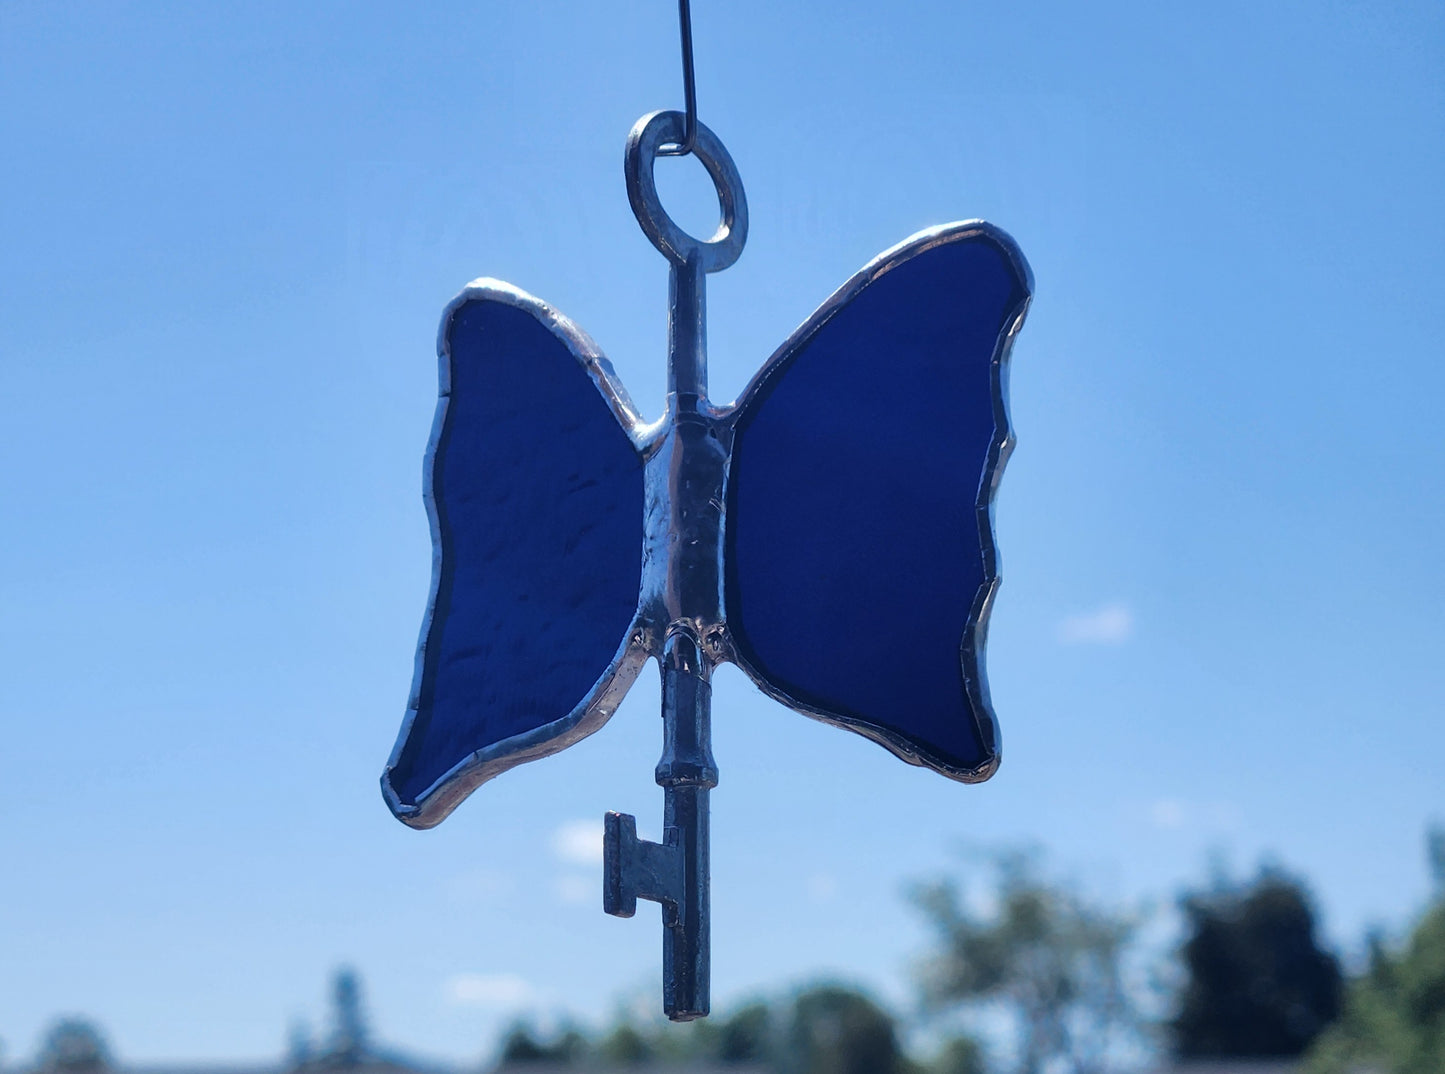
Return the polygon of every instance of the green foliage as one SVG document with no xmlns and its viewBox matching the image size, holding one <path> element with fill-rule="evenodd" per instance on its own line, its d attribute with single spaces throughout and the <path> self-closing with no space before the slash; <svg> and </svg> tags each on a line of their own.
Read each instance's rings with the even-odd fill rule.
<svg viewBox="0 0 1445 1074">
<path fill-rule="evenodd" d="M 109 1049 L 99 1028 L 91 1021 L 78 1017 L 69 1017 L 58 1020 L 46 1034 L 37 1066 L 48 1074 L 97 1074 L 108 1069 L 111 1065 Z"/>
<path fill-rule="evenodd" d="M 769 1059 L 774 1047 L 773 1014 L 766 1003 L 755 1001 L 740 1008 L 722 1023 L 714 1051 L 716 1058 L 725 1063 L 759 1063 Z"/>
<path fill-rule="evenodd" d="M 1369 964 L 1365 972 L 1350 984 L 1343 1018 L 1318 1041 L 1306 1069 L 1312 1074 L 1345 1074 L 1361 1069 L 1373 1069 L 1385 1074 L 1438 1074 L 1445 1069 L 1445 830 L 1435 829 L 1429 835 L 1428 850 L 1437 884 L 1437 895 L 1399 951 L 1391 951 L 1378 936 L 1371 938 Z"/>
<path fill-rule="evenodd" d="M 586 1037 L 573 1026 L 566 1027 L 548 1043 L 542 1043 L 534 1027 L 526 1022 L 516 1022 L 504 1036 L 500 1057 L 503 1062 L 518 1064 L 541 1062 L 556 1064 L 572 1064 L 586 1059 L 592 1050 Z"/>
<path fill-rule="evenodd" d="M 591 1066 L 645 1068 L 664 1062 L 685 1065 L 698 1062 L 743 1066 L 776 1074 L 984 1074 L 979 1047 L 968 1038 L 950 1042 L 937 1062 L 922 1068 L 903 1053 L 893 1016 L 863 992 L 839 985 L 825 984 L 805 988 L 789 998 L 768 1002 L 758 1000 L 708 1020 L 676 1025 L 661 1020 L 639 1023 L 623 1008 L 608 1027 L 590 1037 L 573 1028 L 545 1041 L 530 1024 L 516 1023 L 505 1037 L 500 1057 L 507 1064 L 545 1063 L 587 1069 Z"/>
<path fill-rule="evenodd" d="M 602 1059 L 611 1064 L 623 1066 L 644 1064 L 653 1058 L 655 1050 L 652 1044 L 635 1025 L 628 1021 L 619 1021 L 606 1035 L 598 1045 L 597 1052 Z"/>
<path fill-rule="evenodd" d="M 986 1068 L 985 1056 L 980 1045 L 975 1039 L 968 1037 L 956 1037 L 946 1042 L 936 1059 L 927 1068 L 929 1074 L 985 1074 Z"/>
<path fill-rule="evenodd" d="M 504 1063 L 523 1063 L 553 1059 L 546 1046 L 540 1043 L 529 1026 L 518 1024 L 510 1028 L 504 1036 L 499 1059 Z"/>
<path fill-rule="evenodd" d="M 781 1067 L 788 1074 L 902 1074 L 904 1066 L 892 1017 L 868 997 L 856 990 L 830 984 L 811 988 L 799 994 L 793 1002 Z"/>
<path fill-rule="evenodd" d="M 1300 1055 L 1340 1013 L 1343 987 L 1338 961 L 1316 941 L 1314 913 L 1308 896 L 1299 881 L 1275 871 L 1265 870 L 1245 887 L 1223 884 L 1208 892 L 1187 895 L 1182 902 L 1190 932 L 1181 952 L 1188 976 L 1171 1026 L 1176 1052 L 1183 1057 L 1290 1057 Z"/>
<path fill-rule="evenodd" d="M 996 882 L 990 911 L 984 914 L 970 908 L 953 882 L 941 881 L 920 888 L 913 896 L 938 933 L 939 951 L 923 965 L 922 986 L 926 1006 L 934 1012 L 991 1007 L 1005 1011 L 1014 1027 L 1016 1068 L 1022 1074 L 1038 1074 L 1046 1069 L 1080 1073 L 1102 1071 L 1121 1046 L 1130 1043 L 1142 1024 L 1124 981 L 1123 963 L 1137 929 L 1134 917 L 1089 904 L 1075 890 L 1040 877 L 1034 857 L 1021 851 L 995 855 L 992 864 Z M 963 1062 L 960 1051 L 951 1058 Z"/>
</svg>

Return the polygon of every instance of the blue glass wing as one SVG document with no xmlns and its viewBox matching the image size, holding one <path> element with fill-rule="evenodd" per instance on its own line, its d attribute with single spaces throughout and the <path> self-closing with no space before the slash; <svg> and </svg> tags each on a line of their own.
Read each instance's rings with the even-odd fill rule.
<svg viewBox="0 0 1445 1074">
<path fill-rule="evenodd" d="M 726 497 L 725 598 L 728 627 L 738 661 L 768 694 L 810 715 L 858 731 L 909 761 L 966 781 L 985 780 L 997 767 L 1000 741 L 984 675 L 983 654 L 988 613 L 998 577 L 990 511 L 994 490 L 1011 445 L 1005 397 L 1007 352 L 1029 304 L 1032 276 L 1011 238 L 985 223 L 969 222 L 926 231 L 881 256 L 840 289 L 766 364 L 738 402 Z"/>
<path fill-rule="evenodd" d="M 627 643 L 639 602 L 643 516 L 643 467 L 635 440 L 636 414 L 605 360 L 586 336 L 540 301 L 506 284 L 482 279 L 468 287 L 446 310 L 439 337 L 441 397 L 426 465 L 426 498 L 434 545 L 432 594 L 422 635 L 407 718 L 382 779 L 384 795 L 396 816 L 416 828 L 436 825 L 476 786 L 507 768 L 560 750 L 602 726 L 646 659 Z"/>
</svg>

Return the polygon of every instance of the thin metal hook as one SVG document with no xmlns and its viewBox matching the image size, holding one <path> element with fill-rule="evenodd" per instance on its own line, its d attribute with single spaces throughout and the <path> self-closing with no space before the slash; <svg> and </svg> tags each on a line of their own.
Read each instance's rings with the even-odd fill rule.
<svg viewBox="0 0 1445 1074">
<path fill-rule="evenodd" d="M 685 107 L 685 132 L 682 142 L 659 147 L 658 156 L 685 156 L 693 152 L 696 144 L 698 122 L 697 115 L 690 8 L 690 0 L 679 0 L 679 17 L 681 41 Z"/>
</svg>

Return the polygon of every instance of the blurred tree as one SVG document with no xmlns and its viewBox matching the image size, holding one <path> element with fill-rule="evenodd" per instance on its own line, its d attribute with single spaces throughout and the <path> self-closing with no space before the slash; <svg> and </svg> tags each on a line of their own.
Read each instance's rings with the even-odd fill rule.
<svg viewBox="0 0 1445 1074">
<path fill-rule="evenodd" d="M 584 1060 L 590 1052 L 590 1046 L 585 1036 L 574 1026 L 565 1026 L 550 1043 L 542 1044 L 534 1027 L 524 1022 L 517 1022 L 506 1032 L 499 1059 L 505 1063 L 518 1063 L 543 1062 L 556 1065 L 570 1065 Z"/>
<path fill-rule="evenodd" d="M 861 991 L 835 985 L 816 985 L 801 990 L 789 1001 L 754 1000 L 725 1016 L 684 1024 L 647 1020 L 639 1023 L 627 1008 L 620 1008 L 612 1023 L 591 1037 L 572 1026 L 546 1041 L 529 1022 L 516 1022 L 505 1035 L 498 1059 L 506 1066 L 523 1066 L 532 1063 L 597 1069 L 590 1064 L 605 1064 L 604 1069 L 632 1066 L 655 1069 L 661 1064 L 679 1064 L 682 1070 L 699 1061 L 786 1074 L 984 1074 L 983 1054 L 977 1043 L 967 1037 L 950 1040 L 932 1064 L 920 1065 L 904 1054 L 892 1015 Z"/>
<path fill-rule="evenodd" d="M 861 991 L 832 985 L 819 985 L 800 992 L 793 1002 L 780 1070 L 788 1074 L 902 1074 L 908 1067 L 900 1050 L 893 1018 Z"/>
<path fill-rule="evenodd" d="M 597 1050 L 600 1057 L 608 1063 L 623 1066 L 641 1065 L 650 1061 L 654 1056 L 656 1049 L 646 1035 L 628 1018 L 622 1016 L 600 1042 Z"/>
<path fill-rule="evenodd" d="M 1187 977 L 1171 1027 L 1176 1053 L 1183 1057 L 1291 1057 L 1303 1053 L 1319 1033 L 1339 1015 L 1342 997 L 1342 978 L 1337 959 L 1318 945 L 1311 902 L 1299 881 L 1267 868 L 1245 888 L 1219 881 L 1210 892 L 1185 895 L 1182 901 L 1189 933 L 1181 952 Z"/>
<path fill-rule="evenodd" d="M 292 1019 L 288 1029 L 287 1045 L 288 1067 L 294 1071 L 302 1070 L 310 1064 L 314 1057 L 313 1044 L 309 1027 L 303 1019 Z"/>
<path fill-rule="evenodd" d="M 979 1042 L 970 1037 L 956 1037 L 947 1041 L 936 1058 L 928 1067 L 929 1074 L 985 1074 L 986 1067 L 985 1056 Z"/>
<path fill-rule="evenodd" d="M 1121 1049 L 1136 1043 L 1142 1022 L 1124 980 L 1123 963 L 1136 931 L 1135 918 L 1089 905 L 1077 893 L 1040 877 L 1034 854 L 1012 850 L 992 856 L 996 888 L 987 914 L 969 907 L 954 884 L 943 880 L 919 888 L 913 897 L 938 932 L 939 951 L 923 965 L 922 986 L 926 1009 L 935 1012 L 992 1006 L 1005 1012 L 1014 1029 L 1014 1068 L 1021 1074 L 1041 1074 L 1044 1070 L 1089 1074 L 1111 1068 Z"/>
<path fill-rule="evenodd" d="M 1364 1069 L 1397 1074 L 1438 1074 L 1445 1069 L 1445 829 L 1435 828 L 1429 833 L 1427 847 L 1436 887 L 1432 901 L 1399 951 L 1392 953 L 1379 935 L 1371 936 L 1368 964 L 1364 973 L 1350 984 L 1343 1018 L 1320 1038 L 1305 1068 L 1313 1074 L 1343 1074 Z"/>
<path fill-rule="evenodd" d="M 1430 828 L 1427 833 L 1427 856 L 1437 896 L 1445 893 L 1445 826 L 1436 826 Z"/>
<path fill-rule="evenodd" d="M 350 967 L 341 967 L 333 976 L 332 1042 L 326 1059 L 334 1065 L 353 1066 L 360 1064 L 369 1052 L 369 1036 L 362 1006 L 360 978 Z"/>
<path fill-rule="evenodd" d="M 554 1058 L 563 1062 L 576 1062 L 586 1059 L 591 1052 L 591 1045 L 584 1033 L 576 1026 L 570 1023 L 565 1023 L 550 1046 Z"/>
<path fill-rule="evenodd" d="M 108 1047 L 100 1030 L 93 1022 L 81 1017 L 67 1017 L 56 1022 L 46 1034 L 39 1057 L 38 1068 L 51 1074 L 95 1074 L 109 1069 L 111 1061 Z"/>
<path fill-rule="evenodd" d="M 502 1063 L 522 1063 L 548 1060 L 552 1058 L 545 1047 L 535 1037 L 530 1027 L 523 1024 L 515 1024 L 505 1034 L 501 1050 L 500 1059 Z"/>
<path fill-rule="evenodd" d="M 500 1054 L 500 1061 L 504 1063 L 522 1063 L 547 1061 L 553 1058 L 546 1047 L 535 1037 L 529 1027 L 515 1024 L 505 1035 Z"/>
<path fill-rule="evenodd" d="M 774 1017 L 768 1005 L 760 1001 L 755 1001 L 740 1008 L 722 1022 L 714 1047 L 716 1058 L 725 1063 L 760 1063 L 770 1059 L 774 1052 Z"/>
</svg>

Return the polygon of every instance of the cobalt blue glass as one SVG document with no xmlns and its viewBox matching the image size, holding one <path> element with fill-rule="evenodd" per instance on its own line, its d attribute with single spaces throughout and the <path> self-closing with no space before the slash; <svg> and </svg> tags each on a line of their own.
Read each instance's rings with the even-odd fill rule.
<svg viewBox="0 0 1445 1074">
<path fill-rule="evenodd" d="M 443 410 L 429 457 L 429 499 L 439 557 L 412 710 L 384 779 L 402 818 L 424 827 L 444 816 L 408 818 L 442 780 L 492 754 L 511 756 L 508 765 L 547 753 L 549 740 L 575 733 L 582 707 L 618 659 L 637 608 L 640 583 L 643 511 L 642 460 L 582 358 L 538 314 L 544 309 L 466 292 L 443 326 Z"/>
<path fill-rule="evenodd" d="M 766 367 L 740 404 L 728 482 L 725 585 L 727 621 L 741 663 L 767 691 L 810 714 L 866 734 L 904 758 L 967 781 L 986 778 L 997 764 L 998 740 L 981 666 L 987 612 L 996 577 L 989 505 L 1008 441 L 1004 383 L 1007 344 L 1029 297 L 1028 270 L 1010 239 L 991 228 L 957 231 L 882 269 L 839 306 L 826 306 Z"/>
</svg>

